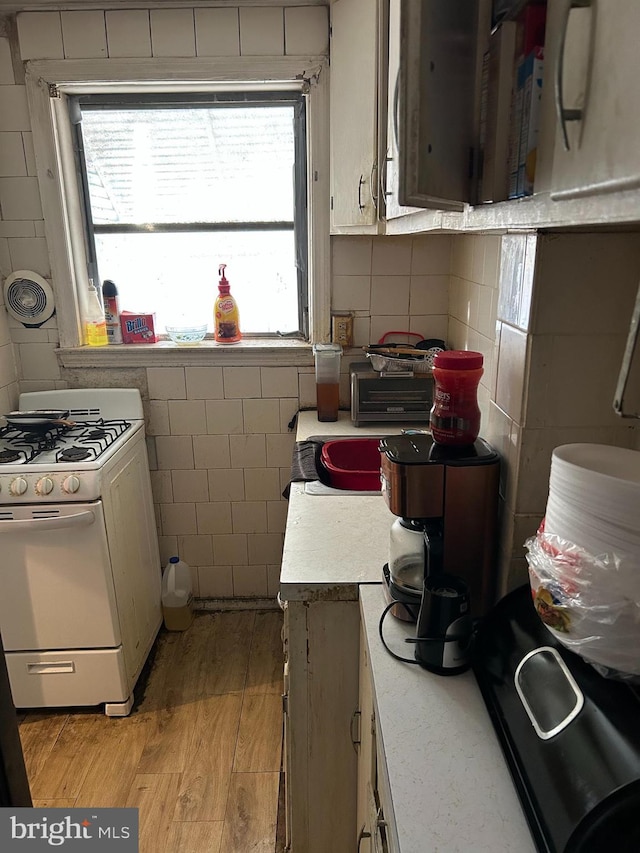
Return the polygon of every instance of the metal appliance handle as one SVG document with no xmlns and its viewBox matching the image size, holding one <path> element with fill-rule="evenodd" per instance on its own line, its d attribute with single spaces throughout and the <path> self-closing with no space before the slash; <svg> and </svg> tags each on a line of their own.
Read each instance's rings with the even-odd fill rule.
<svg viewBox="0 0 640 853">
<path fill-rule="evenodd" d="M 632 362 L 634 357 L 640 329 L 640 282 L 639 284 L 630 325 L 626 346 L 617 383 L 613 405 L 614 410 L 620 417 L 640 419 L 640 412 L 632 413 L 628 413 L 624 412 L 624 396 L 628 381 Z"/>
<path fill-rule="evenodd" d="M 33 532 L 89 526 L 95 521 L 95 513 L 89 510 L 78 513 L 65 516 L 37 519 L 14 519 L 0 520 L 0 533 L 11 533 L 22 530 L 29 530 Z"/>
<path fill-rule="evenodd" d="M 570 0 L 566 7 L 564 18 L 562 25 L 558 56 L 556 64 L 555 87 L 555 102 L 557 115 L 563 138 L 563 146 L 565 151 L 569 151 L 570 147 L 566 123 L 570 121 L 580 121 L 583 117 L 583 109 L 565 109 L 563 94 L 564 60 L 565 46 L 570 13 L 573 9 L 584 8 L 590 8 L 592 4 L 591 0 Z"/>
</svg>

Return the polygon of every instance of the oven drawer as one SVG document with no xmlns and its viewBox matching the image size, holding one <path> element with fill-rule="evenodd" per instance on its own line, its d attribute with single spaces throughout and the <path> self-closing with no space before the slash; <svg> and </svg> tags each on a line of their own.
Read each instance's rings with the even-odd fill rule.
<svg viewBox="0 0 640 853">
<path fill-rule="evenodd" d="M 81 706 L 92 706 L 107 702 L 114 703 L 127 701 L 136 679 L 127 680 L 122 648 L 99 650 L 62 650 L 54 652 L 6 652 L 6 661 L 14 704 L 18 708 Z"/>
<path fill-rule="evenodd" d="M 0 625 L 5 651 L 47 650 L 81 648 L 113 648 L 121 643 L 102 501 L 83 504 L 20 505 L 0 508 L 0 590 Z"/>
</svg>

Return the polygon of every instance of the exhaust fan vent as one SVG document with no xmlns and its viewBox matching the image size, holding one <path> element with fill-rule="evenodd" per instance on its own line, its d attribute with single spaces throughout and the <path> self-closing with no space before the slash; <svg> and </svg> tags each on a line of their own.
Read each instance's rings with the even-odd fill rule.
<svg viewBox="0 0 640 853">
<path fill-rule="evenodd" d="M 55 310 L 53 291 L 46 280 L 33 271 L 22 270 L 13 273 L 5 279 L 4 288 L 5 304 L 9 314 L 28 328 L 38 328 L 51 317 Z"/>
</svg>

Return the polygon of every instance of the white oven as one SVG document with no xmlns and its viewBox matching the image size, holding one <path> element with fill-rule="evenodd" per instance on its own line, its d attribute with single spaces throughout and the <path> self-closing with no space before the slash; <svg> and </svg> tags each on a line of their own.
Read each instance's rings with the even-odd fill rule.
<svg viewBox="0 0 640 853">
<path fill-rule="evenodd" d="M 139 391 L 132 389 L 99 389 L 31 393 L 20 396 L 20 410 L 65 409 L 74 426 L 65 425 L 34 433 L 9 426 L 0 429 L 0 587 L 0 626 L 15 707 L 93 706 L 104 703 L 108 715 L 127 715 L 132 707 L 134 686 L 161 624 L 160 565 Z"/>
</svg>

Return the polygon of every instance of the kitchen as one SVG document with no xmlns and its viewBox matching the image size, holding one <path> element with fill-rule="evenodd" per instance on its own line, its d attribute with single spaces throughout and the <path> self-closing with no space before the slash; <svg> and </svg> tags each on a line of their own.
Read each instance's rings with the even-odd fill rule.
<svg viewBox="0 0 640 853">
<path fill-rule="evenodd" d="M 611 403 L 640 269 L 636 192 L 620 192 L 622 214 L 597 233 L 536 233 L 536 219 L 516 221 L 512 234 L 506 211 L 463 229 L 430 234 L 430 224 L 407 224 L 407 233 L 393 233 L 393 220 L 384 236 L 352 226 L 326 237 L 315 266 L 331 285 L 331 310 L 354 312 L 354 343 L 360 348 L 392 328 L 407 328 L 429 337 L 444 337 L 451 346 L 482 351 L 486 367 L 480 391 L 484 435 L 502 454 L 500 572 L 502 592 L 527 578 L 522 542 L 536 530 L 544 511 L 551 449 L 567 441 L 599 441 L 638 449 L 638 430 L 612 415 Z M 204 607 L 235 598 L 271 605 L 278 592 L 287 507 L 280 494 L 288 481 L 294 436 L 287 427 L 297 409 L 315 406 L 313 360 L 309 350 L 219 353 L 211 349 L 187 353 L 161 347 L 124 353 L 75 351 L 67 340 L 59 353 L 59 313 L 38 329 L 27 328 L 2 313 L 0 399 L 2 412 L 16 408 L 18 391 L 121 386 L 138 388 L 143 397 L 161 562 L 179 552 L 192 568 L 194 592 Z M 21 268 L 51 276 L 49 234 L 56 234 L 57 223 L 43 220 L 33 153 L 35 141 L 27 106 L 21 61 L 66 61 L 66 55 L 121 64 L 107 53 L 103 9 L 82 10 L 69 2 L 69 12 L 28 8 L 14 22 L 18 4 L 3 3 L 8 12 L 1 40 L 2 132 L 22 139 L 22 154 L 4 159 L 0 187 L 3 217 L 0 241 L 0 262 L 3 276 Z M 283 5 L 274 24 L 272 4 L 242 4 L 245 25 L 273 35 L 274 52 L 282 57 L 286 24 L 288 53 L 316 57 L 328 54 L 328 6 L 316 3 Z M 152 11 L 158 35 L 177 25 L 168 15 L 172 4 L 139 4 Z M 134 40 L 118 55 L 135 59 L 154 56 L 147 39 Z M 348 403 L 347 367 L 362 354 L 356 349 L 343 359 L 341 402 Z M 196 47 L 188 41 L 182 56 L 195 56 Z M 117 20 L 117 4 L 110 4 L 106 14 Z M 65 53 L 80 42 L 86 51 Z M 324 175 L 327 206 L 330 186 Z"/>
</svg>

